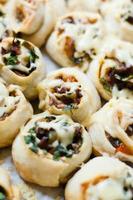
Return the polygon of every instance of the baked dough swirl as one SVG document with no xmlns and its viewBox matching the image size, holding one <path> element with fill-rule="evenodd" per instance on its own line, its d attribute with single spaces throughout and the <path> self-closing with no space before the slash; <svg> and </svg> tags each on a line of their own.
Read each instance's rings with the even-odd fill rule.
<svg viewBox="0 0 133 200">
<path fill-rule="evenodd" d="M 103 106 L 103 108 L 94 114 L 91 119 L 90 124 L 89 132 L 92 140 L 94 152 L 97 154 L 105 155 L 106 154 L 117 157 L 118 158 L 123 161 L 133 163 L 133 101 L 123 98 L 119 98 L 121 99 L 111 99 L 108 103 Z"/>
<path fill-rule="evenodd" d="M 20 175 L 27 181 L 43 186 L 56 187 L 61 183 L 66 181 L 74 170 L 80 166 L 85 160 L 89 158 L 92 148 L 90 137 L 84 127 L 79 124 L 74 122 L 66 115 L 51 115 L 48 111 L 40 114 L 33 116 L 32 120 L 30 121 L 22 128 L 20 133 L 13 144 L 13 148 L 12 152 L 14 163 Z"/>
<path fill-rule="evenodd" d="M 120 37 L 122 39 L 126 40 L 130 42 L 133 42 L 133 4 L 132 0 L 119 0 L 115 1 L 115 0 L 109 3 L 104 5 L 101 11 L 106 23 L 108 31 L 108 33 L 114 34 L 116 37 Z"/>
<path fill-rule="evenodd" d="M 20 196 L 19 191 L 16 186 L 14 186 L 11 182 L 8 174 L 7 171 L 2 168 L 0 168 L 0 199 L 3 200 L 20 200 Z"/>
<path fill-rule="evenodd" d="M 18 133 L 20 129 L 20 127 L 26 123 L 31 117 L 33 112 L 30 104 L 29 104 L 20 90 L 17 86 L 13 85 L 6 86 L 1 80 L 0 83 L 0 148 L 3 147 L 5 147 L 11 145 L 15 137 Z"/>
<path fill-rule="evenodd" d="M 43 64 L 43 59 L 40 50 L 32 44 L 24 40 L 15 38 L 4 38 L 0 44 L 0 74 L 3 79 L 9 84 L 14 84 L 19 85 L 27 98 L 30 99 L 34 98 L 37 96 L 37 92 L 36 87 L 38 83 L 39 82 L 44 78 L 45 74 L 45 67 Z"/>
<path fill-rule="evenodd" d="M 91 160 L 80 169 L 73 177 L 68 183 L 66 187 L 65 194 L 66 200 L 119 200 L 132 200 L 133 194 L 133 169 L 129 167 L 120 161 L 114 158 L 104 157 L 98 157 Z"/>
<path fill-rule="evenodd" d="M 120 96 L 128 98 L 133 99 L 133 53 L 132 48 L 133 50 L 133 45 L 130 43 L 119 40 L 117 40 L 113 38 L 112 38 L 105 42 L 105 46 L 103 48 L 101 52 L 97 57 L 92 63 L 89 69 L 91 70 L 88 73 L 90 77 L 94 83 L 97 89 L 101 95 L 105 100 L 108 100 L 112 98 L 112 96 Z"/>
<path fill-rule="evenodd" d="M 76 66 L 83 70 L 85 72 L 87 71 L 89 67 L 89 63 L 91 62 L 98 52 L 105 34 L 105 30 L 104 26 L 103 21 L 99 14 L 94 13 L 80 12 L 74 12 L 66 15 L 62 17 L 58 20 L 53 33 L 51 35 L 47 42 L 46 49 L 49 55 L 60 65 L 64 67 L 72 67 Z"/>
<path fill-rule="evenodd" d="M 58 17 L 66 11 L 65 2 L 64 0 L 60 1 L 61 0 L 47 0 L 49 1 L 41 0 L 30 0 L 32 1 L 26 0 L 10 0 L 7 7 L 7 16 L 8 20 L 10 23 L 10 28 L 17 34 L 21 34 L 20 36 L 26 40 L 28 40 L 35 44 L 35 45 L 39 47 L 43 44 L 44 44 L 45 40 L 48 36 L 52 30 Z"/>
<path fill-rule="evenodd" d="M 40 102 L 40 106 L 39 104 L 40 109 L 44 110 L 50 110 L 48 111 L 54 114 L 66 114 L 72 117 L 73 120 L 83 124 L 85 126 L 87 126 L 89 122 L 90 116 L 93 113 L 100 108 L 101 104 L 100 102 L 100 98 L 95 88 L 91 82 L 84 73 L 79 70 L 74 68 L 67 68 L 65 69 L 61 69 L 56 71 L 49 74 L 46 79 L 39 84 L 38 87 Z"/>
</svg>

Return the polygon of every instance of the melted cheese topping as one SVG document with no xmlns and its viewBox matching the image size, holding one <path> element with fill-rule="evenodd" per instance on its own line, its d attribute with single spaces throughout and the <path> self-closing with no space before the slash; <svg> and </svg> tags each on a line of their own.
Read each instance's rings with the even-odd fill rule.
<svg viewBox="0 0 133 200">
<path fill-rule="evenodd" d="M 12 112 L 15 108 L 16 104 L 19 100 L 20 98 L 16 96 L 17 97 L 9 96 L 9 92 L 5 86 L 3 85 L 5 84 L 0 83 L 0 116 L 1 118 L 4 114 L 8 114 Z"/>
<path fill-rule="evenodd" d="M 57 121 L 52 121 L 48 123 L 46 122 L 38 122 L 38 126 L 44 129 L 48 129 L 53 128 L 56 132 L 59 140 L 62 144 L 66 146 L 72 143 L 75 131 L 75 128 L 80 125 L 73 123 L 69 120 L 69 119 L 64 116 L 65 117 L 59 116 L 58 116 L 56 120 Z"/>
<path fill-rule="evenodd" d="M 87 191 L 86 200 L 101 200 L 99 199 L 106 200 L 131 200 L 132 198 L 132 190 L 131 192 L 130 187 L 133 187 L 133 177 L 127 177 L 125 174 L 125 177 L 117 178 L 118 179 L 110 178 L 106 179 L 95 185 L 91 185 L 88 189 Z M 123 187 L 127 187 L 127 191 L 123 189 L 125 188 Z"/>
<path fill-rule="evenodd" d="M 67 20 L 67 18 L 65 19 L 65 18 L 58 24 L 57 29 L 61 29 L 64 30 L 63 34 L 62 34 L 59 36 L 60 40 L 68 36 L 74 40 L 75 44 L 76 51 L 80 53 L 84 51 L 90 51 L 90 49 L 95 49 L 96 47 L 96 51 L 97 53 L 97 48 L 100 42 L 100 41 L 103 37 L 103 26 L 101 18 L 97 17 L 97 15 L 95 16 L 82 16 L 78 15 L 76 16 L 69 16 L 72 17 L 74 19 L 74 23 L 63 22 L 64 20 Z M 97 20 L 96 21 L 95 23 L 90 23 L 91 20 L 93 21 Z"/>
</svg>

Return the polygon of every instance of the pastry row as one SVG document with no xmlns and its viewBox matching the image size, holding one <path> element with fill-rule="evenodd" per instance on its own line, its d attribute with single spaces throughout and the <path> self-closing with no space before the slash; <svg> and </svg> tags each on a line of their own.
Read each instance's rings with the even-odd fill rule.
<svg viewBox="0 0 133 200">
<path fill-rule="evenodd" d="M 84 165 L 69 181 L 66 186 L 65 191 L 65 200 L 94 200 L 92 199 L 99 200 L 97 199 L 108 200 L 106 199 L 115 200 L 117 199 L 122 200 L 132 200 L 133 194 L 133 169 L 129 167 L 125 164 L 115 158 L 103 157 L 98 157 L 91 160 Z M 4 169 L 0 168 L 0 199 L 3 200 L 17 200 L 22 199 L 20 192 L 17 187 L 12 184 L 10 180 L 10 178 L 8 174 Z M 44 174 L 41 174 L 41 180 L 43 175 Z"/>
<path fill-rule="evenodd" d="M 99 93 L 102 98 L 108 101 L 113 97 L 124 97 L 129 99 L 133 99 L 133 51 L 132 53 L 133 44 L 110 37 L 105 41 L 105 43 L 101 49 L 99 47 L 99 54 L 92 59 L 91 64 L 83 55 L 82 59 L 78 58 L 80 61 L 76 67 L 80 68 L 80 63 L 87 65 L 88 70 L 87 75 L 90 78 L 85 78 L 85 75 L 81 72 L 74 68 L 68 68 L 62 69 L 52 73 L 43 81 L 46 76 L 46 67 L 41 53 L 39 49 L 31 43 L 27 41 L 17 38 L 8 37 L 2 40 L 0 44 L 0 76 L 5 80 L 7 84 L 15 84 L 20 86 L 20 88 L 26 97 L 30 100 L 36 98 L 39 92 L 40 99 L 43 94 L 43 90 L 48 90 L 52 87 L 54 87 L 49 85 L 54 83 L 56 87 L 57 86 L 63 84 L 69 84 L 63 82 L 68 82 L 67 78 L 61 78 L 59 74 L 61 73 L 74 76 L 76 80 L 68 81 L 75 82 L 82 82 L 83 85 L 90 90 L 95 90 L 93 87 L 95 86 Z M 68 41 L 69 46 L 68 53 L 74 49 L 71 46 L 72 42 Z M 63 55 L 60 51 L 59 55 L 65 63 L 65 57 L 63 60 Z M 41 101 L 40 108 L 44 108 L 44 101 Z M 96 97 L 96 100 L 92 101 L 91 104 L 96 104 L 98 97 Z M 67 67 L 72 65 L 70 65 L 66 61 L 66 65 L 61 65 Z M 59 81 L 51 81 L 54 79 L 61 80 Z M 94 86 L 90 83 L 90 79 L 93 82 Z M 55 59 L 57 54 L 53 54 Z M 42 82 L 38 88 L 37 87 L 40 82 Z M 76 87 L 79 88 L 78 84 Z M 94 91 L 94 96 L 96 93 Z M 75 83 L 71 83 L 72 85 Z M 93 105 L 92 108 L 93 111 Z"/>
<path fill-rule="evenodd" d="M 48 37 L 54 29 L 51 40 L 58 40 L 64 44 L 63 41 L 65 36 L 72 37 L 74 36 L 73 40 L 79 40 L 80 36 L 82 37 L 87 35 L 91 38 L 93 38 L 93 43 L 100 43 L 99 39 L 102 39 L 104 35 L 110 34 L 133 43 L 132 35 L 133 33 L 133 16 L 132 12 L 133 8 L 132 0 L 117 0 L 117 2 L 114 0 L 93 0 L 93 2 L 89 0 L 68 0 L 68 4 L 63 0 L 47 0 L 49 1 L 41 0 L 34 0 L 30 1 L 24 0 L 10 0 L 6 1 L 2 0 L 0 2 L 0 28 L 1 30 L 0 35 L 0 39 L 3 39 L 4 37 L 16 35 L 30 41 L 39 47 L 43 45 Z M 96 51 L 90 53 L 90 59 Z M 63 15 L 64 16 L 58 20 L 58 18 Z M 79 32 L 79 28 L 83 29 Z M 65 13 L 70 13 L 66 15 L 64 15 Z M 73 44 L 73 49 L 75 46 L 75 44 Z M 7 2 L 4 5 L 3 2 Z M 85 42 L 89 42 L 88 40 Z M 91 48 L 88 49 L 91 50 Z"/>
</svg>

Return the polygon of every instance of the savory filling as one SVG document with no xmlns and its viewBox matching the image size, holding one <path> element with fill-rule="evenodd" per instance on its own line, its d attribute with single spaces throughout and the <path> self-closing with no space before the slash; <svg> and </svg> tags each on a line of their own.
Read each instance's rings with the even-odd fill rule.
<svg viewBox="0 0 133 200">
<path fill-rule="evenodd" d="M 133 198 L 133 177 L 131 173 L 126 170 L 127 171 L 124 171 L 122 176 L 120 177 L 115 178 L 113 177 L 109 177 L 104 179 L 100 179 L 102 180 L 98 182 L 99 183 L 89 185 L 89 186 L 86 192 L 86 200 L 119 200 L 132 200 Z"/>
<path fill-rule="evenodd" d="M 7 200 L 6 193 L 4 189 L 2 189 L 4 188 L 0 186 L 0 200 Z"/>
<path fill-rule="evenodd" d="M 56 108 L 61 109 L 68 111 L 72 110 L 73 109 L 77 109 L 79 104 L 80 104 L 82 96 L 81 85 L 79 84 L 74 76 L 58 76 L 56 80 L 54 80 L 55 82 L 55 86 L 50 89 L 51 91 L 49 98 L 49 105 L 52 106 L 54 105 Z M 58 79 L 58 83 L 57 81 Z"/>
<path fill-rule="evenodd" d="M 18 103 L 19 103 L 20 99 L 20 97 L 15 94 L 17 92 L 13 91 L 15 92 L 9 92 L 4 85 L 0 84 L 0 121 L 3 120 L 11 114 L 16 108 Z"/>
<path fill-rule="evenodd" d="M 25 143 L 27 144 L 31 151 L 35 152 L 33 153 L 43 154 L 49 157 L 49 156 L 53 158 L 55 160 L 59 160 L 64 157 L 71 158 L 73 155 L 78 153 L 82 144 L 82 128 L 79 124 L 73 123 L 68 118 L 60 116 L 56 116 L 50 115 L 34 123 L 33 127 L 29 128 L 28 135 L 24 136 Z"/>
<path fill-rule="evenodd" d="M 1 53 L 3 57 L 3 61 L 5 65 L 15 73 L 18 75 L 23 76 L 27 76 L 31 73 L 36 70 L 36 60 L 40 58 L 39 57 L 36 53 L 34 48 L 31 44 L 26 41 L 21 41 L 17 39 L 15 39 L 6 46 L 2 46 L 1 49 Z"/>
<path fill-rule="evenodd" d="M 111 66 L 108 68 L 106 68 L 106 74 L 103 75 L 100 79 L 100 81 L 106 91 L 111 92 L 112 89 L 115 84 L 117 86 L 119 90 L 126 89 L 133 90 L 133 66 L 126 66 L 125 62 L 120 62 L 118 59 L 114 58 L 105 57 L 106 61 L 103 64 L 103 66 Z"/>
<path fill-rule="evenodd" d="M 69 16 L 65 18 L 64 18 L 61 23 L 57 30 L 57 34 L 60 40 L 63 40 L 64 47 L 64 51 L 67 56 L 71 61 L 73 64 L 77 65 L 84 70 L 88 69 L 89 64 L 97 53 L 97 50 L 96 45 L 98 42 L 99 38 L 103 37 L 102 36 L 102 32 L 98 19 L 95 17 L 82 17 L 84 18 Z"/>
<path fill-rule="evenodd" d="M 130 149 L 128 149 L 128 147 L 118 138 L 112 137 L 110 134 L 106 133 L 107 138 L 112 145 L 116 150 L 116 152 L 123 152 L 121 153 L 132 155 L 132 151 L 131 153 Z"/>
</svg>

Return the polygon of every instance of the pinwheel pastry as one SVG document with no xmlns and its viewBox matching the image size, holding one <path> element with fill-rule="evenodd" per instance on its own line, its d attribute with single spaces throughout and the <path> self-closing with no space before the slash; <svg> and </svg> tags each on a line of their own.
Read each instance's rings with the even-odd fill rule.
<svg viewBox="0 0 133 200">
<path fill-rule="evenodd" d="M 35 97 L 36 97 L 37 93 L 36 86 L 41 79 L 44 78 L 45 72 L 45 66 L 43 66 L 43 62 L 41 53 L 39 49 L 32 44 L 24 40 L 19 39 L 15 38 L 5 38 L 0 44 L 0 74 L 5 81 L 10 84 L 12 83 L 20 86 L 24 93 L 27 98 L 31 99 Z"/>
<path fill-rule="evenodd" d="M 93 115 L 90 121 L 90 125 L 89 132 L 92 139 L 93 147 L 94 151 L 96 154 L 100 154 L 102 155 L 107 154 L 110 156 L 114 156 L 122 160 L 122 161 L 129 162 L 133 163 L 133 101 L 123 98 L 119 98 L 121 99 L 111 99 L 108 103 L 104 105 L 104 107 Z"/>
<path fill-rule="evenodd" d="M 65 69 L 61 69 L 56 71 L 49 74 L 46 79 L 39 84 L 38 87 L 40 102 L 40 106 L 39 104 L 40 109 L 44 110 L 49 110 L 51 113 L 56 114 L 66 114 L 71 116 L 73 120 L 83 124 L 85 126 L 87 126 L 89 122 L 90 116 L 93 113 L 100 108 L 100 98 L 95 88 L 91 82 L 84 73 L 79 70 L 74 68 L 67 68 Z"/>
<path fill-rule="evenodd" d="M 16 187 L 17 186 L 13 186 L 11 182 L 8 174 L 7 171 L 2 168 L 0 168 L 0 200 L 20 200 L 20 196 L 19 191 Z"/>
<path fill-rule="evenodd" d="M 30 0 L 32 1 L 26 0 L 10 0 L 10 1 L 7 8 L 7 14 L 11 29 L 17 34 L 21 32 L 21 36 L 30 41 L 36 45 L 40 47 L 44 42 L 47 36 L 49 35 L 53 28 L 58 15 L 65 12 L 65 5 L 64 0 L 60 1 L 61 0 L 47 0 L 49 1 L 41 0 Z M 54 5 L 56 2 L 56 6 Z"/>
<path fill-rule="evenodd" d="M 21 126 L 25 124 L 32 116 L 32 110 L 31 106 L 27 101 L 22 93 L 18 87 L 19 86 L 12 85 L 6 86 L 1 80 L 0 82 L 0 147 L 3 147 L 11 145 L 15 137 L 19 131 Z"/>
<path fill-rule="evenodd" d="M 133 198 L 133 169 L 129 167 L 125 164 L 118 160 L 114 158 L 104 157 L 98 157 L 91 160 L 80 169 L 68 183 L 66 187 L 65 194 L 66 200 L 119 200 L 132 200 Z"/>
<path fill-rule="evenodd" d="M 89 158 L 92 148 L 90 137 L 84 127 L 79 124 L 74 122 L 66 115 L 51 115 L 48 111 L 40 114 L 33 116 L 33 119 L 26 124 L 24 128 L 22 128 L 20 133 L 13 144 L 13 148 L 12 152 L 14 163 L 16 167 L 22 178 L 27 181 L 43 186 L 47 186 L 54 187 L 59 186 L 59 184 L 66 181 L 74 170 L 76 170 L 85 160 Z"/>
<path fill-rule="evenodd" d="M 133 42 L 133 1 L 131 0 L 119 0 L 115 1 L 115 0 L 109 3 L 104 5 L 101 11 L 105 19 L 109 34 L 110 33 L 116 35 L 116 36 L 128 41 Z"/>
<path fill-rule="evenodd" d="M 48 40 L 46 47 L 47 51 L 52 58 L 60 65 L 64 67 L 66 67 L 71 66 L 69 67 L 77 66 L 83 70 L 84 72 L 87 71 L 90 62 L 91 62 L 98 52 L 101 45 L 101 41 L 102 41 L 105 34 L 105 30 L 102 19 L 99 14 L 94 13 L 80 12 L 74 12 L 66 15 L 60 18 L 57 23 L 54 31 Z"/>
<path fill-rule="evenodd" d="M 92 63 L 89 69 L 90 69 L 88 73 L 90 77 L 94 83 L 97 89 L 101 95 L 105 100 L 109 100 L 112 96 L 120 96 L 133 99 L 133 49 L 133 45 L 130 43 L 113 39 L 109 40 L 110 41 L 106 41 L 103 50 Z"/>
<path fill-rule="evenodd" d="M 83 1 L 79 0 L 68 0 L 68 6 L 71 11 L 79 10 L 84 11 L 82 10 L 86 11 L 99 12 L 100 12 L 101 6 L 107 2 L 113 1 L 111 0 L 92 0 L 94 1 L 90 0 L 81 0 Z"/>
</svg>

